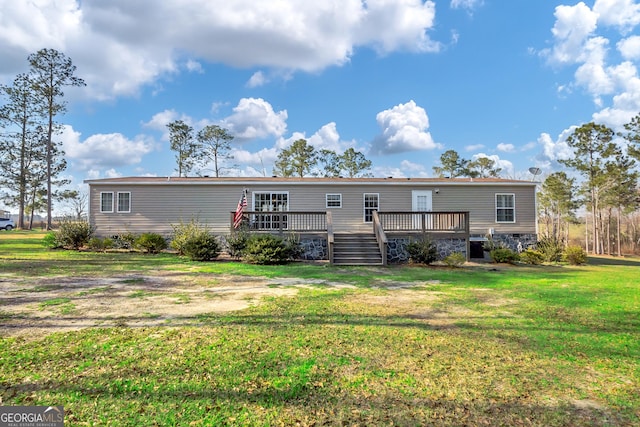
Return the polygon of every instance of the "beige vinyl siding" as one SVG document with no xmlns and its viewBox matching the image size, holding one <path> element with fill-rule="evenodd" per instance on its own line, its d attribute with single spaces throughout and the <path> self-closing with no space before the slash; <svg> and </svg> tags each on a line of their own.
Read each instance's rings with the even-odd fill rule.
<svg viewBox="0 0 640 427">
<path fill-rule="evenodd" d="M 536 233 L 536 224 L 535 187 L 499 186 L 472 186 L 440 187 L 438 194 L 433 193 L 433 211 L 469 211 L 471 220 L 471 234 L 486 234 L 491 227 L 498 233 Z M 515 194 L 515 223 L 496 223 L 496 215 L 495 194 Z"/>
<path fill-rule="evenodd" d="M 358 184 L 325 183 L 303 184 L 293 182 L 281 183 L 264 183 L 247 185 L 226 183 L 220 184 L 157 182 L 152 184 L 112 183 L 93 183 L 90 187 L 90 222 L 97 227 L 98 235 L 115 235 L 129 231 L 134 233 L 155 232 L 165 235 L 172 234 L 172 224 L 178 224 L 181 220 L 187 222 L 193 218 L 208 225 L 213 233 L 226 234 L 230 231 L 230 212 L 235 210 L 243 189 L 247 189 L 248 210 L 252 210 L 253 192 L 288 192 L 289 211 L 305 211 L 332 212 L 334 231 L 372 231 L 372 225 L 363 221 L 363 193 L 378 193 L 380 211 L 412 211 L 412 190 L 432 191 L 433 211 L 470 211 L 472 234 L 485 234 L 491 227 L 498 233 L 536 233 L 535 186 L 473 183 L 452 185 L 447 183 L 427 184 L 388 183 Z M 115 200 L 118 192 L 130 192 L 131 213 L 100 213 L 100 192 L 113 192 Z M 515 194 L 516 223 L 496 223 L 495 193 Z M 326 209 L 326 194 L 342 194 L 342 207 Z"/>
<path fill-rule="evenodd" d="M 229 232 L 230 212 L 235 210 L 242 191 L 242 186 L 226 186 L 150 185 L 120 185 L 116 186 L 100 186 L 92 187 L 91 198 L 90 221 L 95 225 L 98 235 L 116 235 L 129 231 L 134 233 L 153 232 L 168 236 L 173 232 L 172 224 L 178 224 L 181 220 L 187 222 L 194 218 L 210 227 L 211 231 L 220 234 Z M 105 191 L 122 192 L 131 192 L 131 213 L 99 213 L 99 201 L 100 193 Z"/>
</svg>

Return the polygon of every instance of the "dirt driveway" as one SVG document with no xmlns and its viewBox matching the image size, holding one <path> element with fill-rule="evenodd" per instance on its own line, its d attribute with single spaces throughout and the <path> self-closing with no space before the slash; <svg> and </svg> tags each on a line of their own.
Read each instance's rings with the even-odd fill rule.
<svg viewBox="0 0 640 427">
<path fill-rule="evenodd" d="M 0 336 L 30 335 L 35 336 L 62 330 L 71 330 L 91 327 L 128 326 L 133 327 L 167 325 L 172 326 L 199 324 L 198 316 L 208 313 L 220 313 L 243 309 L 257 303 L 265 296 L 295 296 L 299 288 L 322 284 L 326 286 L 345 287 L 346 285 L 328 285 L 321 281 L 294 279 L 274 279 L 200 274 L 196 277 L 188 274 L 156 273 L 152 275 L 126 275 L 115 277 L 93 277 L 14 278 L 0 277 Z"/>
</svg>

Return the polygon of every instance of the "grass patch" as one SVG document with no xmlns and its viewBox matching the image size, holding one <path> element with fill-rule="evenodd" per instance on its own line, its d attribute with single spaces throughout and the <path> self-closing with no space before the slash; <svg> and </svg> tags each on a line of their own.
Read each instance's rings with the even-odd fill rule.
<svg viewBox="0 0 640 427">
<path fill-rule="evenodd" d="M 128 294 L 127 297 L 130 298 L 145 298 L 153 295 L 153 293 L 148 291 L 140 290 L 136 290 L 138 291 L 133 291 Z"/>
<path fill-rule="evenodd" d="M 169 322 L 163 327 L 127 328 L 126 318 L 112 319 L 117 327 L 55 333 L 36 339 L 0 338 L 0 397 L 5 405 L 65 405 L 68 425 L 225 425 L 244 426 L 295 425 L 437 425 L 631 426 L 640 424 L 640 262 L 624 258 L 624 265 L 604 261 L 581 267 L 553 266 L 444 269 L 440 268 L 338 268 L 317 265 L 247 266 L 236 263 L 187 263 L 175 257 L 162 259 L 147 255 L 158 263 L 151 269 L 192 274 L 195 280 L 200 273 L 270 277 L 276 286 L 282 278 L 314 279 L 354 286 L 350 288 L 300 287 L 296 296 L 264 298 L 261 303 L 242 311 L 197 316 L 200 326 L 178 327 Z M 18 271 L 43 249 L 32 249 L 13 260 L 0 245 L 0 256 L 9 271 Z M 118 274 L 132 274 L 147 268 L 132 256 L 130 267 L 118 266 Z M 49 261 L 65 271 L 73 271 L 62 255 Z M 103 262 L 102 254 L 93 254 L 95 263 Z M 106 276 L 117 267 L 105 265 Z M 150 311 L 142 317 L 157 318 Z M 52 270 L 45 266 L 43 276 Z"/>
<path fill-rule="evenodd" d="M 76 304 L 72 303 L 70 298 L 62 297 L 60 298 L 55 298 L 43 301 L 38 304 L 39 310 L 44 311 L 42 310 L 53 309 L 57 313 L 63 315 L 68 315 L 76 313 Z"/>
<path fill-rule="evenodd" d="M 39 307 L 41 310 L 50 307 L 57 306 L 69 303 L 72 300 L 69 298 L 55 298 L 47 300 L 46 300 L 39 303 Z"/>
<path fill-rule="evenodd" d="M 37 293 L 44 292 L 48 292 L 58 290 L 63 288 L 63 286 L 58 284 L 50 284 L 46 285 L 39 285 L 32 288 L 18 290 L 21 292 L 33 292 Z"/>
<path fill-rule="evenodd" d="M 77 295 L 80 296 L 89 296 L 108 292 L 108 291 L 112 290 L 112 286 L 103 286 L 101 287 L 97 287 L 82 291 L 78 292 Z"/>
<path fill-rule="evenodd" d="M 170 296 L 170 297 L 175 298 L 175 304 L 186 304 L 190 302 L 191 300 L 190 296 L 186 294 L 182 293 L 175 293 L 171 295 Z"/>
</svg>

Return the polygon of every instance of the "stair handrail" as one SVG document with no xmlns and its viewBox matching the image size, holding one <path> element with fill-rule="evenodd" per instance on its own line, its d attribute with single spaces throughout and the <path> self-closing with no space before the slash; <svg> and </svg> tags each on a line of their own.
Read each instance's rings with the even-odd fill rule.
<svg viewBox="0 0 640 427">
<path fill-rule="evenodd" d="M 372 213 L 373 221 L 373 231 L 376 238 L 381 255 L 383 267 L 387 265 L 387 246 L 388 242 L 386 234 L 382 225 L 377 211 L 375 209 Z"/>
<path fill-rule="evenodd" d="M 334 264 L 334 235 L 332 219 L 332 212 L 327 210 L 326 215 L 327 239 L 328 259 L 330 264 Z"/>
</svg>

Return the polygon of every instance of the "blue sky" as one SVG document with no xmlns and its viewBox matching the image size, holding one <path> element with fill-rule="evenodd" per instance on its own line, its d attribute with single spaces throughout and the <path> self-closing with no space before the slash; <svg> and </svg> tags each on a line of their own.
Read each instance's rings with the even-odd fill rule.
<svg viewBox="0 0 640 427">
<path fill-rule="evenodd" d="M 640 111 L 640 79 L 637 69 L 640 58 L 640 3 L 632 0 L 601 0 L 578 2 L 527 0 L 364 0 L 288 0 L 257 2 L 253 0 L 112 0 L 104 2 L 69 0 L 21 2 L 0 0 L 0 80 L 6 84 L 27 68 L 27 55 L 45 47 L 59 49 L 72 59 L 87 87 L 65 91 L 70 111 L 58 120 L 65 124 L 62 140 L 69 166 L 66 172 L 75 189 L 85 179 L 137 175 L 175 175 L 175 161 L 167 140 L 166 123 L 180 118 L 197 129 L 209 124 L 219 124 L 234 133 L 233 153 L 239 168 L 227 171 L 227 175 L 250 176 L 270 175 L 277 153 L 295 140 L 303 137 L 316 147 L 342 151 L 352 146 L 372 160 L 374 176 L 429 177 L 442 152 L 453 148 L 466 158 L 491 157 L 503 168 L 503 177 L 529 179 L 528 167 L 537 166 L 547 173 L 559 168 L 557 160 L 572 155 L 564 141 L 575 126 L 594 120 L 618 129 Z"/>
</svg>

